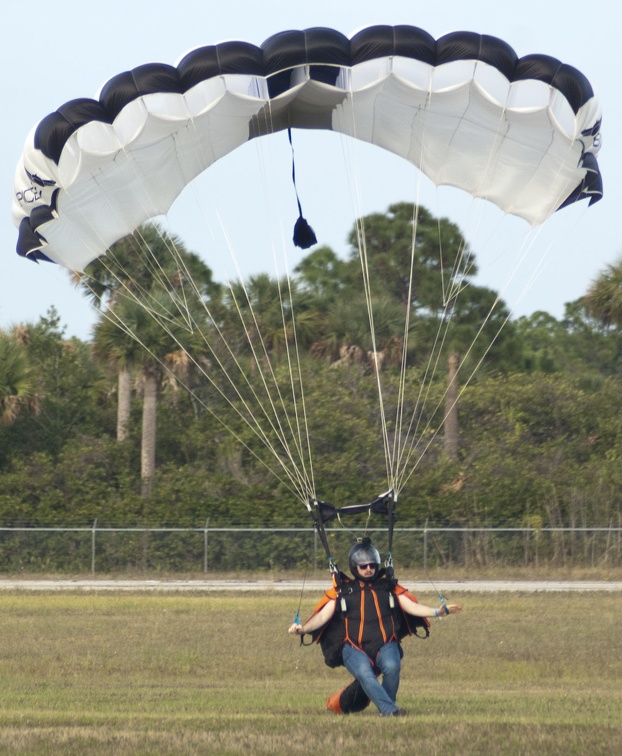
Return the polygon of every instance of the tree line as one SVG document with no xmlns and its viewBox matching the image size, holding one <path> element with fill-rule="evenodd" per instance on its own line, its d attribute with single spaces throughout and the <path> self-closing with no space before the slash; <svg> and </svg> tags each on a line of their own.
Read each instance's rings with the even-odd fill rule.
<svg viewBox="0 0 622 756">
<path fill-rule="evenodd" d="M 378 409 L 377 373 L 382 373 L 383 396 L 389 404 L 399 394 L 407 413 L 424 427 L 399 504 L 400 524 L 516 526 L 620 525 L 622 357 L 621 262 L 608 267 L 559 321 L 544 311 L 514 320 L 496 292 L 475 283 L 476 259 L 455 225 L 404 202 L 359 221 L 349 236 L 351 255 L 343 260 L 330 247 L 319 247 L 302 259 L 288 281 L 262 274 L 226 287 L 215 281 L 210 268 L 178 239 L 152 223 L 117 244 L 74 282 L 102 313 L 88 342 L 68 337 L 55 311 L 0 334 L 0 522 L 5 525 L 82 525 L 97 520 L 100 526 L 202 525 L 209 516 L 211 526 L 309 525 L 308 515 L 284 480 L 274 474 L 274 460 L 252 433 L 244 414 L 253 400 L 253 381 L 267 367 L 285 395 L 291 378 L 290 351 L 296 349 L 319 497 L 340 505 L 369 500 L 379 493 L 387 474 Z M 245 381 L 223 382 L 219 373 L 236 369 Z M 417 409 L 414 401 L 426 383 L 427 408 Z M 368 302 L 374 306 L 373 339 L 369 329 Z M 431 362 L 441 332 L 444 350 Z M 366 250 L 367 268 L 361 272 L 360 245 Z M 389 423 L 387 438 L 399 431 Z"/>
</svg>

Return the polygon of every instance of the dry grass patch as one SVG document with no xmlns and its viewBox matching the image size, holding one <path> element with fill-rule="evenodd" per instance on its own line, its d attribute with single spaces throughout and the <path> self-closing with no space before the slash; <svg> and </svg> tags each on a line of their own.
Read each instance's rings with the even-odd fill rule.
<svg viewBox="0 0 622 756">
<path fill-rule="evenodd" d="M 463 615 L 434 623 L 429 641 L 407 640 L 400 703 L 411 715 L 397 721 L 382 721 L 372 710 L 350 717 L 333 717 L 323 712 L 326 696 L 348 681 L 347 672 L 325 668 L 318 648 L 303 648 L 285 632 L 298 604 L 298 596 L 283 594 L 107 594 L 9 593 L 0 594 L 0 662 L 4 679 L 0 691 L 0 751 L 19 753 L 262 753 L 321 752 L 356 753 L 364 741 L 367 749 L 393 753 L 448 753 L 593 754 L 618 752 L 622 743 L 621 707 L 622 651 L 618 627 L 622 601 L 620 594 L 512 594 L 451 596 L 466 606 Z M 318 596 L 305 593 L 302 613 L 309 612 Z"/>
</svg>

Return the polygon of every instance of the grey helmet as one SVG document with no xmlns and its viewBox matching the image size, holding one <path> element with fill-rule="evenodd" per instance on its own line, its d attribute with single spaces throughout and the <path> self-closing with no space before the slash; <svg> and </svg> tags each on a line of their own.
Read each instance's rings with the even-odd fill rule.
<svg viewBox="0 0 622 756">
<path fill-rule="evenodd" d="M 373 577 L 375 577 L 381 564 L 381 560 L 379 552 L 372 544 L 370 538 L 365 537 L 351 548 L 349 554 L 349 566 L 353 576 L 358 579 L 362 579 L 357 570 L 357 566 L 364 564 L 372 563 L 376 563 L 376 569 Z"/>
</svg>

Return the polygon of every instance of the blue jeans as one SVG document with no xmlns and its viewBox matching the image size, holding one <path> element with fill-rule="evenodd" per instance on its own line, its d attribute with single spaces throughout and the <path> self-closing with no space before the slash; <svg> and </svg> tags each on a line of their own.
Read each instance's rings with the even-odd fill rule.
<svg viewBox="0 0 622 756">
<path fill-rule="evenodd" d="M 372 661 L 365 653 L 347 643 L 343 646 L 342 655 L 343 663 L 346 668 L 360 683 L 367 696 L 375 705 L 383 716 L 389 716 L 399 710 L 395 702 L 399 685 L 401 661 L 398 644 L 394 642 L 389 642 L 381 647 L 375 661 L 375 667 L 382 675 L 382 684 L 378 681 Z"/>
</svg>

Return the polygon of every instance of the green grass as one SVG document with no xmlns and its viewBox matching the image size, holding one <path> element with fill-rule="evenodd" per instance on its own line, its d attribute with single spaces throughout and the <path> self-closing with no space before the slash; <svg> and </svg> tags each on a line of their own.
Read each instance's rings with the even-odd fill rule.
<svg viewBox="0 0 622 756">
<path fill-rule="evenodd" d="M 267 753 L 360 753 L 363 746 L 366 752 L 403 753 L 607 754 L 622 752 L 622 645 L 619 628 L 622 606 L 621 594 L 472 594 L 450 597 L 464 604 L 464 614 L 433 623 L 430 640 L 407 639 L 399 702 L 410 714 L 400 720 L 382 720 L 371 708 L 359 715 L 340 717 L 324 712 L 326 697 L 349 681 L 346 671 L 325 668 L 318 647 L 304 648 L 286 633 L 300 597 L 274 593 L 225 596 L 221 594 L 21 593 L 0 593 L 0 752 L 47 754 L 129 753 L 144 754 Z M 301 614 L 308 613 L 318 596 L 306 591 Z"/>
</svg>

